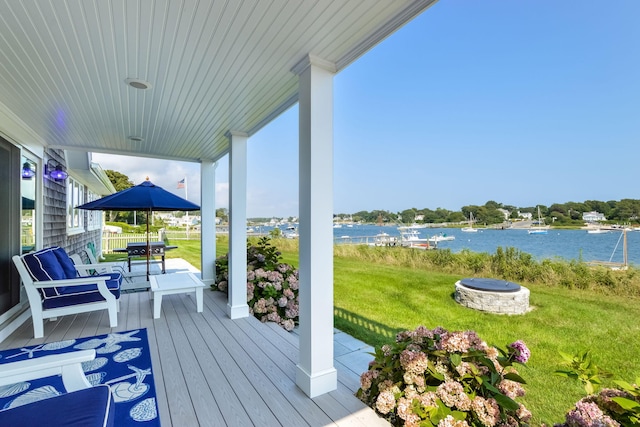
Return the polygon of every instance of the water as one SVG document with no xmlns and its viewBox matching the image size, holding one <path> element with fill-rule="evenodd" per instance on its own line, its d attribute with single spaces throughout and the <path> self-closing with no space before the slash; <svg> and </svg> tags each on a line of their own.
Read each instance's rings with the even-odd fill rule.
<svg viewBox="0 0 640 427">
<path fill-rule="evenodd" d="M 549 229 L 548 234 L 536 235 L 529 235 L 526 229 L 513 229 L 503 230 L 481 229 L 476 233 L 465 233 L 459 229 L 421 228 L 419 237 L 426 238 L 440 233 L 455 236 L 455 240 L 439 242 L 437 247 L 443 249 L 447 248 L 454 252 L 458 252 L 464 249 L 468 249 L 475 252 L 483 252 L 494 253 L 498 247 L 513 247 L 530 254 L 539 260 L 546 258 L 561 258 L 567 260 L 604 261 L 623 262 L 623 242 L 621 230 L 602 234 L 589 234 L 584 230 L 557 230 Z M 357 237 L 370 236 L 369 241 L 373 241 L 373 236 L 383 232 L 393 236 L 400 236 L 396 226 L 355 225 L 351 227 L 333 228 L 334 238 L 337 243 L 350 240 L 342 236 Z M 630 264 L 640 265 L 640 231 L 628 231 L 627 235 L 628 247 L 628 258 Z"/>
</svg>

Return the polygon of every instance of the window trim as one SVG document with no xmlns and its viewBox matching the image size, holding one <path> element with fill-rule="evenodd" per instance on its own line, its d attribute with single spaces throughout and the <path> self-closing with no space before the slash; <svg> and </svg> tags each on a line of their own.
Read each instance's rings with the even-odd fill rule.
<svg viewBox="0 0 640 427">
<path fill-rule="evenodd" d="M 86 227 L 87 231 L 93 231 L 102 229 L 103 219 L 103 211 L 89 210 L 87 213 L 87 218 Z M 91 202 L 97 200 L 102 197 L 98 194 L 87 188 L 87 196 L 86 198 L 87 202 Z"/>
<path fill-rule="evenodd" d="M 67 234 L 72 235 L 85 232 L 85 221 L 83 213 L 80 209 L 74 207 L 84 203 L 86 186 L 70 176 L 68 177 L 66 201 L 67 213 L 66 221 L 67 229 Z"/>
</svg>

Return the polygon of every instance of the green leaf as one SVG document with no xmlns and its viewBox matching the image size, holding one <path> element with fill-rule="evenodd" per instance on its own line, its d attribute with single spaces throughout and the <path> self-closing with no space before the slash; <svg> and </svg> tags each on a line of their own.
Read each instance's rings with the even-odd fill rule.
<svg viewBox="0 0 640 427">
<path fill-rule="evenodd" d="M 453 411 L 451 414 L 455 420 L 460 421 L 465 420 L 467 416 L 467 414 L 466 412 L 458 411 Z"/>
<path fill-rule="evenodd" d="M 498 393 L 493 396 L 499 405 L 503 408 L 507 410 L 511 410 L 514 411 L 519 409 L 519 405 L 517 402 L 510 398 L 500 393 Z"/>
<path fill-rule="evenodd" d="M 635 408 L 640 408 L 640 404 L 636 402 L 633 400 L 621 397 L 614 397 L 610 399 L 612 400 L 622 407 L 623 409 L 628 410 L 632 410 Z"/>
<path fill-rule="evenodd" d="M 462 358 L 460 354 L 454 353 L 450 355 L 450 359 L 452 364 L 457 367 L 462 362 Z"/>
<path fill-rule="evenodd" d="M 508 373 L 503 377 L 506 379 L 517 382 L 522 384 L 526 384 L 526 382 L 522 377 L 515 373 Z"/>
<path fill-rule="evenodd" d="M 564 360 L 569 363 L 573 363 L 574 359 L 574 357 L 568 354 L 561 351 L 559 351 L 559 353 Z"/>
<path fill-rule="evenodd" d="M 495 394 L 500 394 L 500 391 L 490 383 L 489 382 L 485 382 L 484 385 L 485 388 Z"/>
<path fill-rule="evenodd" d="M 595 390 L 595 388 L 593 384 L 591 382 L 587 381 L 584 385 L 585 390 L 589 395 L 594 394 Z"/>
<path fill-rule="evenodd" d="M 635 391 L 635 388 L 630 384 L 624 381 L 620 380 L 615 380 L 614 382 L 620 386 L 623 390 L 630 392 Z"/>
<path fill-rule="evenodd" d="M 554 375 L 568 378 L 577 379 L 578 377 L 579 376 L 575 373 L 571 371 L 556 371 L 555 370 Z"/>
</svg>

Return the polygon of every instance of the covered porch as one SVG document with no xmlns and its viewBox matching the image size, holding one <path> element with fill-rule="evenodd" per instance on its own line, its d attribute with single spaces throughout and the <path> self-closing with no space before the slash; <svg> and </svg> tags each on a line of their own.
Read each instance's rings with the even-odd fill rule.
<svg viewBox="0 0 640 427">
<path fill-rule="evenodd" d="M 161 318 L 153 320 L 153 303 L 148 292 L 133 292 L 122 295 L 118 327 L 110 328 L 106 311 L 64 317 L 55 322 L 46 322 L 44 339 L 34 340 L 31 320 L 27 321 L 0 344 L 0 350 L 142 328 L 147 328 L 161 424 L 167 426 L 381 426 L 389 425 L 354 396 L 359 384 L 359 374 L 366 370 L 371 348 L 341 332 L 334 330 L 334 365 L 338 373 L 338 385 L 336 390 L 311 399 L 295 384 L 295 371 L 299 350 L 299 336 L 271 324 L 263 324 L 253 317 L 231 320 L 226 313 L 227 298 L 223 293 L 204 289 L 204 311 L 197 314 L 194 294 L 171 295 L 163 297 Z M 170 259 L 167 272 L 193 270 L 184 260 Z"/>
<path fill-rule="evenodd" d="M 0 80 L 0 148 L 12 154 L 2 167 L 12 174 L 5 184 L 7 220 L 6 239 L 0 246 L 0 310 L 0 339 L 4 348 L 28 344 L 29 323 L 19 326 L 28 312 L 10 257 L 20 252 L 21 214 L 20 191 L 27 181 L 32 183 L 33 250 L 58 245 L 73 253 L 100 235 L 100 218 L 80 211 L 78 205 L 106 192 L 93 189 L 97 177 L 112 185 L 94 170 L 91 153 L 99 153 L 192 162 L 200 165 L 202 234 L 200 279 L 207 285 L 214 281 L 215 264 L 216 166 L 225 157 L 229 163 L 230 256 L 228 301 L 208 300 L 205 316 L 182 316 L 177 308 L 174 321 L 184 332 L 171 331 L 172 315 L 153 323 L 147 315 L 148 303 L 141 295 L 126 295 L 119 325 L 125 328 L 152 323 L 160 350 L 156 358 L 161 369 L 200 387 L 180 389 L 172 383 L 163 383 L 177 398 L 193 402 L 191 414 L 210 413 L 213 407 L 204 396 L 217 394 L 218 381 L 202 359 L 208 350 L 212 361 L 216 353 L 209 336 L 192 336 L 193 330 L 217 332 L 221 328 L 205 325 L 213 314 L 231 330 L 251 323 L 246 297 L 247 156 L 250 138 L 290 107 L 298 104 L 300 287 L 299 340 L 278 346 L 282 354 L 277 373 L 269 372 L 269 381 L 287 387 L 286 398 L 303 393 L 316 404 L 333 399 L 344 405 L 347 399 L 319 396 L 339 390 L 338 367 L 334 365 L 333 295 L 333 108 L 334 76 L 430 6 L 437 0 L 276 2 L 169 0 L 115 1 L 78 3 L 71 1 L 48 3 L 29 2 L 9 7 L 11 18 L 0 31 L 0 49 L 5 67 Z M 100 318 L 77 316 L 60 321 L 47 341 L 99 333 Z M 252 354 L 256 345 L 248 339 L 237 344 L 251 360 L 268 358 Z M 252 371 L 265 369 L 246 365 L 236 381 L 254 380 Z M 344 418 L 328 410 L 314 425 Z M 224 394 L 243 402 L 247 394 L 241 388 Z M 190 425 L 190 415 L 178 403 L 176 411 L 187 418 L 176 425 Z M 198 318 L 205 324 L 184 326 Z M 180 353 L 191 347 L 193 358 Z M 230 361 L 244 358 L 229 352 Z M 295 407 L 296 411 L 306 414 L 316 413 Z M 22 179 L 25 168 L 34 173 Z M 164 412 L 173 407 L 169 399 Z"/>
</svg>

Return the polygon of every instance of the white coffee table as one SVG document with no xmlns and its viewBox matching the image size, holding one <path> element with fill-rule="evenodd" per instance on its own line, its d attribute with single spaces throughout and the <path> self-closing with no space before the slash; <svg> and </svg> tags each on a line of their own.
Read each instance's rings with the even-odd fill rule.
<svg viewBox="0 0 640 427">
<path fill-rule="evenodd" d="M 158 319 L 160 316 L 162 296 L 166 295 L 191 292 L 195 292 L 197 307 L 197 312 L 203 312 L 203 289 L 206 285 L 199 280 L 193 273 L 169 273 L 171 274 L 154 275 L 150 276 L 150 286 L 152 293 L 152 297 L 154 300 L 154 318 Z"/>
</svg>

